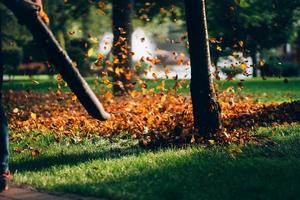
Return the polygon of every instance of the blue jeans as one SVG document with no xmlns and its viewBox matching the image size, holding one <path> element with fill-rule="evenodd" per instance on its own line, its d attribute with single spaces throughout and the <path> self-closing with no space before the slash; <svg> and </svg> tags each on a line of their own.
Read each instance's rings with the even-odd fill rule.
<svg viewBox="0 0 300 200">
<path fill-rule="evenodd" d="M 9 170 L 8 166 L 9 152 L 9 134 L 7 121 L 2 105 L 0 105 L 0 172 L 1 174 L 8 171 Z"/>
</svg>

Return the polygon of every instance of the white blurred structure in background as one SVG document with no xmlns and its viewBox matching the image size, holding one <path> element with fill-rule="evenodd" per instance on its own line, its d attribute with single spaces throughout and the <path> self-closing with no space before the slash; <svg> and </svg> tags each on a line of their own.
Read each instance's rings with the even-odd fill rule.
<svg viewBox="0 0 300 200">
<path fill-rule="evenodd" d="M 146 58 L 148 57 L 152 58 L 155 57 L 155 53 L 156 47 L 155 43 L 153 43 L 152 39 L 146 35 L 146 33 L 140 28 L 138 28 L 133 32 L 132 37 L 132 46 L 133 58 L 132 56 L 133 61 L 137 61 L 141 59 L 142 57 Z M 113 34 L 109 32 L 108 32 L 103 35 L 102 39 L 99 44 L 99 48 L 98 50 L 100 54 L 106 55 L 110 53 L 112 47 L 113 39 Z"/>
<path fill-rule="evenodd" d="M 133 56 L 132 58 L 134 62 L 139 61 L 143 57 L 147 63 L 147 58 L 152 59 L 156 57 L 162 57 L 166 56 L 166 59 L 174 59 L 174 64 L 170 64 L 163 68 L 164 63 L 162 62 L 160 66 L 153 66 L 144 77 L 148 79 L 153 79 L 153 73 L 155 73 L 157 77 L 161 79 L 170 78 L 176 76 L 180 79 L 191 79 L 191 73 L 190 66 L 185 64 L 180 65 L 176 64 L 176 59 L 172 56 L 172 52 L 165 50 L 157 49 L 157 46 L 152 38 L 148 36 L 142 28 L 137 28 L 132 35 L 132 48 Z M 248 66 L 243 74 L 239 74 L 234 78 L 243 79 L 252 77 L 253 70 L 251 57 L 246 57 L 246 59 L 240 51 L 233 56 L 232 55 L 225 57 L 220 58 L 217 64 L 219 68 L 219 76 L 222 80 L 227 78 L 226 74 L 222 72 L 222 68 L 229 68 L 232 66 L 238 66 L 242 63 L 244 63 Z M 109 32 L 105 33 L 100 42 L 98 52 L 104 55 L 108 55 L 111 51 L 113 40 L 113 34 Z M 212 67 L 212 74 L 216 73 L 215 72 L 215 67 Z M 165 72 L 167 67 L 168 72 L 167 77 Z"/>
</svg>

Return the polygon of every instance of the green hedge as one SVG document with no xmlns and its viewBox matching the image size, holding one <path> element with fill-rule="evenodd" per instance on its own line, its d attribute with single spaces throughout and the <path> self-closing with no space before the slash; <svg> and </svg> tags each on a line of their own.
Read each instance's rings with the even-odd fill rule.
<svg viewBox="0 0 300 200">
<path fill-rule="evenodd" d="M 299 76 L 300 69 L 300 65 L 298 64 L 294 64 L 286 62 L 282 62 L 277 60 L 278 61 L 270 61 L 260 68 L 262 76 L 268 76 L 270 77 L 275 76 L 294 77 Z"/>
<path fill-rule="evenodd" d="M 239 74 L 242 74 L 244 72 L 243 69 L 242 69 L 238 66 L 234 66 L 236 67 L 226 67 L 221 69 L 221 71 L 227 75 L 227 76 L 234 77 Z"/>
</svg>

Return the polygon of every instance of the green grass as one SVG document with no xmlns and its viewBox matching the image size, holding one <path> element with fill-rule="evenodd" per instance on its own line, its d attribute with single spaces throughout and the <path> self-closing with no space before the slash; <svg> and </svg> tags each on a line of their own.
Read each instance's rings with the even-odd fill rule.
<svg viewBox="0 0 300 200">
<path fill-rule="evenodd" d="M 59 83 L 56 78 L 56 76 L 52 77 L 48 76 L 38 75 L 40 76 L 34 76 L 30 78 L 29 76 L 15 76 L 10 80 L 4 81 L 3 85 L 3 89 L 6 90 L 16 90 L 14 91 L 23 90 L 30 90 L 38 92 L 46 92 L 51 91 L 49 90 L 55 91 L 58 89 L 58 85 Z M 66 85 L 60 84 L 62 88 L 63 91 L 70 91 Z"/>
<path fill-rule="evenodd" d="M 241 93 L 253 95 L 254 99 L 261 102 L 279 102 L 292 101 L 300 99 L 300 78 L 289 78 L 288 83 L 284 83 L 283 78 L 269 78 L 266 80 L 262 80 L 263 79 L 259 78 L 254 79 L 248 79 L 243 82 L 244 87 Z M 17 76 L 14 81 L 5 81 L 3 86 L 4 90 L 29 90 L 41 92 L 56 91 L 58 88 L 58 81 L 54 78 L 50 79 L 45 76 L 35 76 L 32 80 L 27 77 L 21 77 Z M 238 84 L 239 80 L 232 81 L 216 81 L 221 91 L 227 88 L 232 86 L 236 88 Z M 155 88 L 161 82 L 153 80 L 147 80 L 146 82 L 149 88 Z M 89 77 L 87 80 L 94 90 L 99 92 L 99 87 L 95 87 L 94 80 L 95 82 L 96 78 Z M 185 86 L 177 91 L 183 93 L 188 93 L 190 89 L 186 87 L 189 83 L 188 81 L 183 85 Z M 172 88 L 174 85 L 174 80 L 166 80 L 166 88 Z M 69 91 L 68 87 L 62 84 L 62 91 Z M 137 89 L 141 89 L 138 86 Z"/>
<path fill-rule="evenodd" d="M 271 137 L 278 145 L 268 144 L 262 145 L 248 144 L 244 146 L 233 145 L 208 147 L 194 146 L 180 149 L 174 148 L 151 150 L 142 149 L 137 146 L 137 142 L 128 135 L 116 136 L 108 138 L 96 136 L 84 139 L 62 137 L 58 142 L 51 133 L 24 133 L 19 135 L 11 134 L 14 139 L 11 143 L 11 168 L 14 174 L 14 182 L 20 184 L 28 184 L 37 188 L 81 194 L 112 199 L 231 199 L 300 199 L 300 124 L 278 127 L 270 127 L 260 128 L 252 133 L 258 135 Z M 257 101 L 270 102 L 277 102 L 299 100 L 300 96 L 300 78 L 291 78 L 288 83 L 284 83 L 282 79 L 273 79 L 266 80 L 256 79 L 246 80 L 242 92 L 253 96 Z M 57 81 L 44 78 L 39 79 L 37 83 L 29 79 L 25 80 L 19 78 L 12 82 L 4 81 L 4 89 L 22 90 L 27 89 L 42 92 L 57 89 Z M 218 81 L 221 91 L 232 86 L 236 88 L 239 81 Z M 31 155 L 32 149 L 40 150 L 40 155 L 35 157 Z M 155 87 L 158 83 L 154 81 L 147 81 L 148 87 Z M 174 81 L 166 81 L 166 87 L 174 86 Z M 93 85 L 94 78 L 87 78 L 88 82 Z M 186 87 L 178 92 L 189 92 Z M 67 87 L 63 86 L 63 91 L 68 91 Z M 17 152 L 23 150 L 21 154 Z"/>
<path fill-rule="evenodd" d="M 260 145 L 249 144 L 245 147 L 232 145 L 225 147 L 220 146 L 207 148 L 199 146 L 189 147 L 181 149 L 172 148 L 153 150 L 144 150 L 137 147 L 135 141 L 129 138 L 111 138 L 95 137 L 81 141 L 63 138 L 58 144 L 50 134 L 40 134 L 34 133 L 22 136 L 23 140 L 12 142 L 12 166 L 14 173 L 14 182 L 19 183 L 30 184 L 34 187 L 114 199 L 224 199 L 299 199 L 300 193 L 300 125 L 290 125 L 285 127 L 261 128 L 254 133 L 255 134 L 272 137 L 278 144 Z M 25 146 L 40 150 L 40 156 L 32 157 L 29 149 L 19 154 L 14 150 Z M 232 151 L 232 149 L 241 149 L 241 151 Z"/>
<path fill-rule="evenodd" d="M 261 102 L 283 102 L 299 100 L 300 98 L 300 78 L 288 78 L 288 83 L 285 83 L 283 78 L 267 78 L 265 81 L 260 78 L 254 79 L 247 79 L 243 82 L 244 88 L 242 89 L 242 93 L 247 94 L 253 95 L 254 99 Z M 231 86 L 237 87 L 239 80 L 233 81 L 223 81 L 219 82 L 220 88 L 222 90 Z"/>
</svg>

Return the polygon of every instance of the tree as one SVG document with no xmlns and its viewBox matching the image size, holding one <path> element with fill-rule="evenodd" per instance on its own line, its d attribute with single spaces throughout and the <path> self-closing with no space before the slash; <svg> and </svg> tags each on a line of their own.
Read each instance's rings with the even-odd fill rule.
<svg viewBox="0 0 300 200">
<path fill-rule="evenodd" d="M 132 83 L 133 79 L 131 43 L 132 27 L 133 0 L 112 0 L 113 12 L 113 33 L 114 37 L 113 44 L 113 53 L 114 59 L 113 64 L 114 72 L 115 72 L 113 76 L 114 82 L 113 90 L 115 95 L 121 95 L 133 89 L 133 85 Z"/>
<path fill-rule="evenodd" d="M 219 129 L 221 124 L 220 119 L 220 107 L 214 90 L 212 78 L 210 71 L 211 64 L 210 55 L 207 24 L 206 17 L 205 4 L 205 0 L 185 0 L 185 6 L 188 35 L 189 45 L 189 49 L 191 61 L 191 82 L 190 84 L 192 101 L 193 105 L 194 127 L 202 135 L 208 135 L 214 133 Z"/>
<path fill-rule="evenodd" d="M 176 11 L 175 12 L 174 8 L 182 8 L 184 7 L 184 3 L 182 1 L 178 0 L 165 0 L 161 1 L 155 0 L 140 0 L 135 2 L 135 9 L 137 13 L 137 15 L 140 19 L 145 21 L 146 22 L 150 21 L 155 17 L 157 17 L 158 13 L 160 13 L 166 11 L 166 10 L 170 12 L 171 16 L 171 18 L 178 18 Z M 168 16 L 163 16 L 166 17 Z"/>
<path fill-rule="evenodd" d="M 73 24 L 81 20 L 82 37 L 87 37 L 89 31 L 91 26 L 89 17 L 91 8 L 96 6 L 98 1 L 94 0 L 88 0 L 90 1 L 82 0 L 70 0 L 66 1 L 58 0 L 44 0 L 43 3 L 51 19 L 50 26 L 54 33 L 54 34 L 58 39 L 63 48 L 70 38 L 70 30 L 67 29 Z"/>
<path fill-rule="evenodd" d="M 288 42 L 291 37 L 292 33 L 294 10 L 297 8 L 298 0 L 283 1 L 281 0 L 267 0 L 263 1 L 257 0 L 238 0 L 240 1 L 232 0 L 212 0 L 208 2 L 208 15 L 209 25 L 212 31 L 210 36 L 218 38 L 222 38 L 222 43 L 219 45 L 225 48 L 241 51 L 251 56 L 254 62 L 254 70 L 253 75 L 256 76 L 256 54 L 263 51 L 261 50 L 277 47 Z"/>
<path fill-rule="evenodd" d="M 2 16 L 2 19 L 6 19 L 2 21 L 2 40 L 3 50 L 7 47 L 17 46 L 21 46 L 25 44 L 29 41 L 33 39 L 29 32 L 24 26 L 18 26 L 18 22 L 14 15 L 7 9 L 4 5 L 0 4 L 0 12 Z"/>
</svg>

